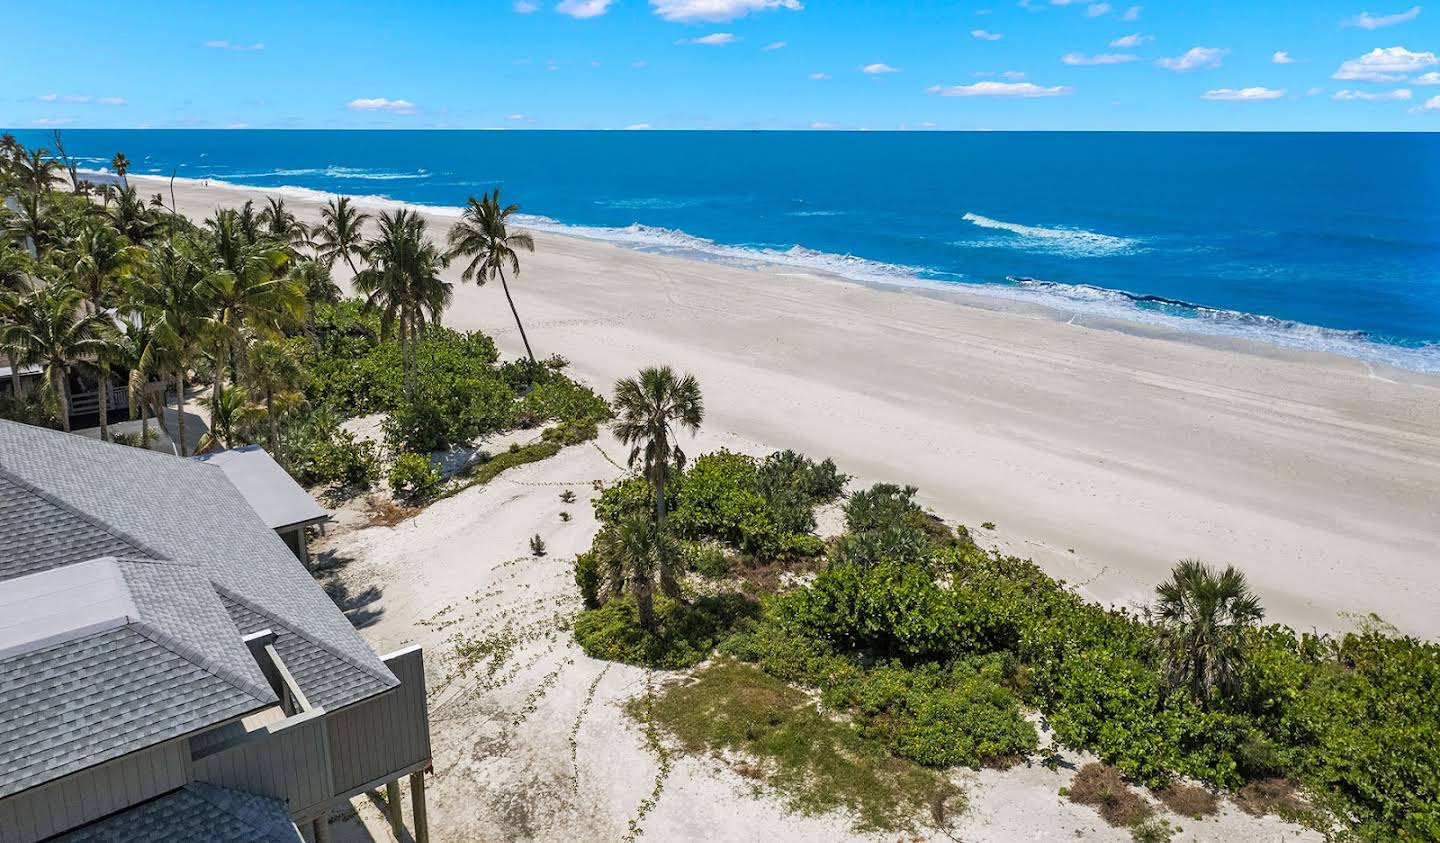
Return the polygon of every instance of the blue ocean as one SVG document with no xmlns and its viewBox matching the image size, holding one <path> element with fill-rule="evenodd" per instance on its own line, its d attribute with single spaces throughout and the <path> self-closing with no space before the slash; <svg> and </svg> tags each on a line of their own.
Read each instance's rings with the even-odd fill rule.
<svg viewBox="0 0 1440 843">
<path fill-rule="evenodd" d="M 1440 372 L 1440 134 L 950 133 L 457 131 L 298 131 L 74 130 L 64 132 L 68 149 L 90 166 L 102 166 L 116 150 L 126 152 L 135 173 L 386 197 L 414 204 L 453 206 L 496 185 L 529 216 L 529 223 L 646 249 L 734 263 L 780 263 L 881 283 L 980 285 L 985 292 L 1092 313 L 1340 353 L 1420 371 Z M 26 145 L 48 143 L 48 132 L 19 131 Z"/>
</svg>

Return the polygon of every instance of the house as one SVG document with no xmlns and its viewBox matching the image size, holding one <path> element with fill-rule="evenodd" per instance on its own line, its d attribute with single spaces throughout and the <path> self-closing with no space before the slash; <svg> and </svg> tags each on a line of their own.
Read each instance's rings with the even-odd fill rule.
<svg viewBox="0 0 1440 843">
<path fill-rule="evenodd" d="M 386 785 L 392 824 L 403 823 L 398 780 L 410 775 L 414 840 L 427 841 L 424 784 L 431 757 L 422 650 L 414 647 L 377 657 L 223 471 L 214 465 L 0 420 L 0 841 L 186 840 L 328 840 L 327 817 L 354 796 Z"/>
<path fill-rule="evenodd" d="M 192 458 L 219 468 L 241 494 L 269 528 L 275 531 L 303 564 L 310 566 L 305 532 L 307 527 L 329 521 L 329 515 L 259 444 L 239 448 L 200 455 Z"/>
</svg>

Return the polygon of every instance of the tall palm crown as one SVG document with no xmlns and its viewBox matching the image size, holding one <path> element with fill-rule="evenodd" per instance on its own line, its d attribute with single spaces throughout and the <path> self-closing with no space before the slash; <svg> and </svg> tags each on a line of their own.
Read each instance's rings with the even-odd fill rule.
<svg viewBox="0 0 1440 843">
<path fill-rule="evenodd" d="M 149 241 L 154 235 L 160 225 L 134 187 L 128 187 L 116 193 L 114 206 L 111 210 L 113 223 L 132 243 L 141 244 Z"/>
<path fill-rule="evenodd" d="M 333 267 L 337 260 L 343 259 L 355 275 L 359 272 L 353 258 L 364 254 L 363 226 L 370 216 L 355 209 L 348 196 L 330 200 L 320 212 L 321 222 L 312 230 L 312 241 L 319 260 L 328 268 Z"/>
<path fill-rule="evenodd" d="M 285 206 L 284 200 L 273 197 L 267 197 L 267 207 L 260 212 L 258 219 L 263 237 L 275 243 L 293 257 L 297 254 L 299 247 L 308 243 L 310 232 Z"/>
<path fill-rule="evenodd" d="M 505 275 L 507 266 L 512 275 L 518 275 L 520 266 L 517 248 L 533 252 L 535 247 L 533 237 L 526 232 L 508 233 L 507 219 L 520 208 L 515 204 L 500 207 L 498 186 L 489 194 L 482 194 L 481 198 L 470 197 L 462 218 L 448 233 L 449 257 L 469 257 L 470 261 L 464 268 L 461 279 L 467 282 L 473 280 L 482 285 L 491 278 L 499 278 L 530 362 L 536 361 L 509 290 Z"/>
<path fill-rule="evenodd" d="M 268 339 L 255 343 L 249 350 L 249 384 L 264 402 L 264 412 L 268 430 L 269 453 L 279 462 L 284 463 L 279 430 L 279 415 L 287 408 L 299 403 L 301 397 L 296 391 L 306 376 L 298 360 L 285 343 Z"/>
<path fill-rule="evenodd" d="M 110 326 L 98 315 L 82 313 L 83 293 L 65 284 L 51 284 L 32 291 L 15 303 L 4 326 L 0 342 L 17 352 L 20 362 L 44 366 L 44 376 L 50 387 L 49 398 L 60 419 L 64 430 L 69 431 L 69 407 L 65 383 L 67 366 L 94 358 L 106 352 L 108 343 L 106 335 Z"/>
<path fill-rule="evenodd" d="M 671 463 L 682 471 L 687 457 L 676 441 L 676 427 L 695 433 L 703 420 L 704 406 L 698 383 L 693 375 L 678 376 L 669 366 L 645 368 L 637 378 L 620 379 L 615 386 L 615 406 L 617 417 L 612 429 L 623 444 L 631 446 L 628 462 L 632 468 L 641 462 L 644 475 L 652 485 L 656 495 L 655 511 L 657 524 L 665 519 L 664 487 Z"/>
<path fill-rule="evenodd" d="M 1167 683 L 1173 688 L 1187 687 L 1195 701 L 1208 705 L 1215 694 L 1229 694 L 1236 690 L 1244 655 L 1243 644 L 1247 629 L 1264 618 L 1264 612 L 1256 596 L 1250 592 L 1243 574 L 1230 565 L 1222 573 L 1198 560 L 1186 559 L 1176 565 L 1169 580 L 1157 587 L 1157 602 L 1148 612 L 1157 629 L 1157 641 L 1164 664 Z"/>
<path fill-rule="evenodd" d="M 144 273 L 133 291 L 135 295 L 134 307 L 143 312 L 151 325 L 153 334 L 141 357 L 141 368 L 150 371 L 160 371 L 168 366 L 174 375 L 177 397 L 177 429 L 179 454 L 184 457 L 186 447 L 184 414 L 186 371 L 198 353 L 205 336 L 212 305 L 207 296 L 209 269 L 189 245 L 181 241 L 180 245 L 166 243 L 153 250 Z"/>
<path fill-rule="evenodd" d="M 122 178 L 126 176 L 129 170 L 130 162 L 123 152 L 118 152 L 111 158 L 111 165 L 116 174 Z"/>
<path fill-rule="evenodd" d="M 440 272 L 448 262 L 426 235 L 426 222 L 417 213 L 402 209 L 392 213 L 386 211 L 379 216 L 377 237 L 366 242 L 364 255 L 369 265 L 355 277 L 355 288 L 367 299 L 367 305 L 380 310 L 382 334 L 387 337 L 393 332 L 398 334 L 407 393 L 413 389 L 413 365 L 414 343 L 427 325 L 438 325 L 453 295 L 452 285 L 441 278 Z"/>
<path fill-rule="evenodd" d="M 227 210 L 206 221 L 211 233 L 212 269 L 206 280 L 206 295 L 211 305 L 211 335 L 216 338 L 220 356 L 217 373 L 222 376 L 229 369 L 232 382 L 241 359 L 238 346 L 247 330 L 263 335 L 273 335 L 284 326 L 302 319 L 305 311 L 304 291 L 295 280 L 278 274 L 288 258 L 285 252 L 263 243 L 250 243 L 245 239 L 238 214 Z"/>
<path fill-rule="evenodd" d="M 22 150 L 14 162 L 14 166 L 22 181 L 32 193 L 47 193 L 51 191 L 55 177 L 62 168 L 61 163 L 49 154 L 49 150 L 43 147 L 39 147 L 26 153 Z"/>
</svg>

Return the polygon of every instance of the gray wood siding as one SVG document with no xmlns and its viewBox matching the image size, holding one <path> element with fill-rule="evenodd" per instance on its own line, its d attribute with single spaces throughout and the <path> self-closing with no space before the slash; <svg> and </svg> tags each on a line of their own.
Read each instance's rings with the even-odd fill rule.
<svg viewBox="0 0 1440 843">
<path fill-rule="evenodd" d="M 193 761 L 195 780 L 276 798 L 286 803 L 290 811 L 297 814 L 329 800 L 332 795 L 329 757 L 327 747 L 323 712 L 318 710 L 282 720 L 257 730 L 241 742 Z"/>
<path fill-rule="evenodd" d="M 384 694 L 329 715 L 327 721 L 336 795 L 348 795 L 356 790 L 429 761 L 431 753 L 423 657 L 423 652 L 418 646 L 387 655 L 383 661 L 400 681 L 400 686 Z"/>
<path fill-rule="evenodd" d="M 183 786 L 190 778 L 190 751 L 187 739 L 180 738 L 142 750 L 0 800 L 0 843 L 28 843 L 58 834 Z"/>
</svg>

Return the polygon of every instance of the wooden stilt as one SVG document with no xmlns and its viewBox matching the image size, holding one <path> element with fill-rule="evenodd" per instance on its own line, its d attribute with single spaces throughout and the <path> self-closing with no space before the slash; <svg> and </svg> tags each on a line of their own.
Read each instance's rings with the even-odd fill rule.
<svg viewBox="0 0 1440 843">
<path fill-rule="evenodd" d="M 399 841 L 404 839 L 403 808 L 400 793 L 400 783 L 398 779 L 386 784 L 386 799 L 391 829 L 395 839 Z"/>
<path fill-rule="evenodd" d="M 428 843 L 428 820 L 426 811 L 424 771 L 410 774 L 410 783 L 412 802 L 412 808 L 415 837 L 415 843 Z"/>
<path fill-rule="evenodd" d="M 330 838 L 328 824 L 328 814 L 314 820 L 312 826 L 312 835 L 315 843 L 329 843 Z"/>
</svg>

